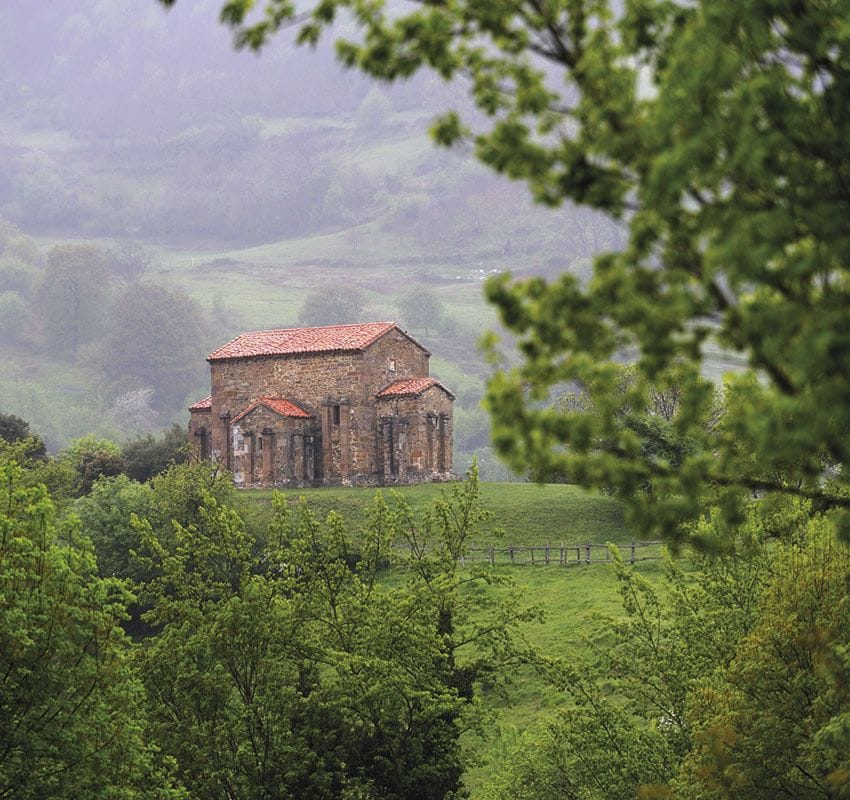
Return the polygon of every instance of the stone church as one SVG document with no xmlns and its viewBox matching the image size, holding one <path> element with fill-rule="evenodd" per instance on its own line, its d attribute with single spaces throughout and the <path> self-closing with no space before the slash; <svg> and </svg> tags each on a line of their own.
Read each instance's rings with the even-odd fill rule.
<svg viewBox="0 0 850 800">
<path fill-rule="evenodd" d="M 196 458 L 217 460 L 233 472 L 238 485 L 273 486 L 365 485 L 398 484 L 450 479 L 452 472 L 452 422 L 453 394 L 429 374 L 429 351 L 392 322 L 259 331 L 242 334 L 210 354 L 211 395 L 190 406 L 189 434 Z"/>
</svg>

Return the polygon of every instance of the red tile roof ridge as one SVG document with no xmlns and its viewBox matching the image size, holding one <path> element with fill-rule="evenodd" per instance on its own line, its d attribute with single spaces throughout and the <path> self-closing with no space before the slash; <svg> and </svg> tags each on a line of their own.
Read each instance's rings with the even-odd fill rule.
<svg viewBox="0 0 850 800">
<path fill-rule="evenodd" d="M 445 392 L 454 400 L 454 395 L 449 389 L 438 380 L 429 376 L 424 376 L 420 377 L 406 378 L 399 379 L 389 384 L 380 390 L 375 396 L 379 398 L 410 396 L 414 396 L 420 394 L 427 389 L 436 386 Z"/>
<path fill-rule="evenodd" d="M 189 408 L 190 411 L 196 411 L 211 410 L 212 406 L 212 396 L 208 394 L 208 396 L 190 405 Z"/>
<path fill-rule="evenodd" d="M 212 352 L 206 360 L 211 361 L 274 355 L 301 354 L 363 350 L 389 331 L 395 328 L 427 353 L 427 349 L 392 322 L 375 322 L 313 327 L 291 328 L 251 331 L 241 334 Z"/>
<path fill-rule="evenodd" d="M 231 424 L 235 424 L 261 405 L 285 417 L 298 418 L 312 418 L 314 415 L 294 402 L 284 398 L 266 397 L 261 397 L 249 405 L 239 413 L 231 420 Z"/>
</svg>

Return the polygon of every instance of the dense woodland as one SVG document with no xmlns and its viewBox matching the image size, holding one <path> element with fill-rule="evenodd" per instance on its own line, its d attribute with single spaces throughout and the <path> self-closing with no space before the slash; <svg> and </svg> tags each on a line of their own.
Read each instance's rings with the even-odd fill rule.
<svg viewBox="0 0 850 800">
<path fill-rule="evenodd" d="M 123 3 L 23 12 L 15 1 L 0 10 L 9 155 L 0 168 L 2 331 L 6 369 L 0 419 L 0 798 L 345 798 L 707 800 L 850 797 L 850 345 L 847 212 L 850 201 L 850 2 L 515 0 L 413 4 L 328 0 L 301 14 L 285 0 L 166 0 L 131 15 Z M 481 484 L 475 462 L 462 482 L 386 496 L 317 491 L 305 499 L 237 489 L 216 464 L 186 464 L 182 424 L 158 433 L 196 389 L 206 341 L 250 320 L 310 324 L 385 310 L 399 311 L 434 350 L 436 374 L 458 389 L 458 432 L 465 454 L 500 457 L 514 473 L 553 486 Z M 469 561 L 471 546 L 563 533 L 546 511 L 583 508 L 581 539 L 610 541 L 608 565 L 495 566 Z M 661 563 L 632 564 L 618 545 L 659 537 L 669 546 Z M 430 130 L 446 151 L 424 156 L 417 143 L 434 99 L 452 108 Z M 736 369 L 717 375 L 717 351 Z M 333 55 L 349 69 L 340 84 Z M 94 43 L 120 43 L 95 57 Z M 480 356 L 472 343 L 487 326 Z"/>
</svg>

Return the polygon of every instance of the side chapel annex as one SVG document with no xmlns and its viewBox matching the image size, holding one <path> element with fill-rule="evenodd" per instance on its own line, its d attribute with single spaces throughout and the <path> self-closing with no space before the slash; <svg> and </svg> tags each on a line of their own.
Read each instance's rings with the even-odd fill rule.
<svg viewBox="0 0 850 800">
<path fill-rule="evenodd" d="M 237 484 L 279 486 L 398 484 L 450 479 L 452 472 L 452 420 L 453 394 L 429 374 L 429 351 L 393 322 L 260 331 L 242 334 L 210 354 L 211 395 L 190 406 L 189 436 L 196 458 L 217 460 L 234 473 Z"/>
</svg>

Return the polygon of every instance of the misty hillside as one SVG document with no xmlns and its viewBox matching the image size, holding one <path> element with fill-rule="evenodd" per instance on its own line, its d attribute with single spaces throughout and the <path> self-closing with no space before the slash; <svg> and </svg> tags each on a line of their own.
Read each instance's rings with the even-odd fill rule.
<svg viewBox="0 0 850 800">
<path fill-rule="evenodd" d="M 422 75 L 406 83 L 380 87 L 337 65 L 330 40 L 315 50 L 295 47 L 287 31 L 259 55 L 232 50 L 229 32 L 218 23 L 215 0 L 189 0 L 166 12 L 158 4 L 124 0 L 95 4 L 72 0 L 59 5 L 9 0 L 0 9 L 0 215 L 38 237 L 126 237 L 190 247 L 234 247 L 330 232 L 380 220 L 382 230 L 405 237 L 405 249 L 440 251 L 449 256 L 474 250 L 494 256 L 506 249 L 536 260 L 587 255 L 612 241 L 610 226 L 584 212 L 558 213 L 531 208 L 525 190 L 487 174 L 469 154 L 434 150 L 425 132 L 436 115 L 453 107 L 469 111 L 463 84 L 447 85 L 435 76 Z"/>
<path fill-rule="evenodd" d="M 482 332 L 497 322 L 481 295 L 482 279 L 497 271 L 554 275 L 567 268 L 586 276 L 590 255 L 621 240 L 611 223 L 582 209 L 537 209 L 528 199 L 527 188 L 486 172 L 469 149 L 441 150 L 431 143 L 427 129 L 439 114 L 453 108 L 473 115 L 463 87 L 426 74 L 399 85 L 376 85 L 338 65 L 330 40 L 314 50 L 296 47 L 287 31 L 259 55 L 233 51 L 230 33 L 217 22 L 217 0 L 184 0 L 168 13 L 153 1 L 35 3 L 7 0 L 0 7 L 0 185 L 0 259 L 0 362 L 4 371 L 0 407 L 28 418 L 54 449 L 90 431 L 117 439 L 185 420 L 186 404 L 208 392 L 204 354 L 242 329 L 373 319 L 400 321 L 433 351 L 432 371 L 456 391 L 456 462 L 461 469 L 474 452 L 483 459 L 485 476 L 505 475 L 489 455 L 487 415 L 479 406 L 488 369 L 475 345 Z M 331 287 L 353 292 L 356 302 L 334 306 L 315 294 Z M 142 257 L 144 270 L 128 277 L 121 251 Z M 309 302 L 324 304 L 331 317 L 309 317 Z"/>
</svg>

